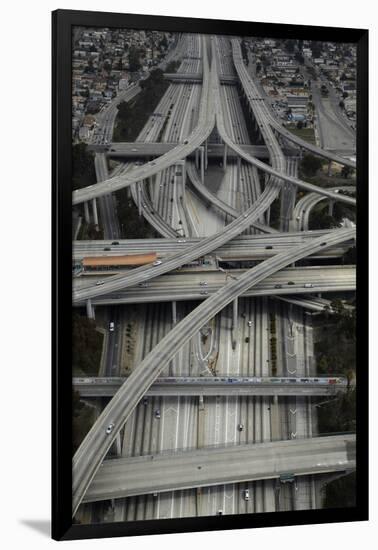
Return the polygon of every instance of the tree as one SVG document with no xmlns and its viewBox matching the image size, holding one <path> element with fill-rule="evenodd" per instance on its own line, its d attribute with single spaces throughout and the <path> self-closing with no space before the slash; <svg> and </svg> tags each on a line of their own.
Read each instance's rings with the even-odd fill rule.
<svg viewBox="0 0 378 550">
<path fill-rule="evenodd" d="M 96 177 L 94 165 L 94 157 L 92 153 L 88 151 L 86 143 L 79 143 L 72 146 L 72 188 L 77 189 L 91 185 L 96 182 Z"/>
<path fill-rule="evenodd" d="M 346 179 L 350 176 L 353 170 L 350 166 L 345 166 L 345 164 L 342 168 L 341 173 L 342 176 Z"/>
<path fill-rule="evenodd" d="M 309 177 L 315 176 L 318 171 L 319 170 L 320 170 L 322 166 L 322 162 L 319 158 L 314 156 L 310 154 L 305 154 L 301 162 L 301 169 L 304 174 Z"/>
<path fill-rule="evenodd" d="M 303 121 L 299 120 L 297 123 L 297 129 L 299 129 L 299 130 L 303 128 L 304 124 L 303 125 Z"/>
<path fill-rule="evenodd" d="M 135 72 L 139 70 L 140 70 L 141 66 L 140 57 L 140 50 L 134 46 L 131 46 L 129 50 L 129 68 L 130 72 Z"/>
<path fill-rule="evenodd" d="M 345 107 L 345 105 L 344 101 L 341 100 L 339 103 L 339 107 L 342 109 L 346 108 Z"/>
</svg>

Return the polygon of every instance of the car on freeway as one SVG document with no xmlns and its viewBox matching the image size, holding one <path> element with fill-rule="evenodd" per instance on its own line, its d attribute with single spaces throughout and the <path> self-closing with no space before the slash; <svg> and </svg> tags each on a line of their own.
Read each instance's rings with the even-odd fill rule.
<svg viewBox="0 0 378 550">
<path fill-rule="evenodd" d="M 104 251 L 111 251 L 111 248 L 110 247 L 106 247 L 105 246 Z"/>
<path fill-rule="evenodd" d="M 323 242 L 319 245 L 321 246 L 325 246 L 328 244 L 325 242 Z"/>
<path fill-rule="evenodd" d="M 157 260 L 153 262 L 153 266 L 158 266 L 162 264 L 162 261 L 161 260 Z"/>
<path fill-rule="evenodd" d="M 220 509 L 217 511 L 217 515 L 223 515 L 223 511 L 224 510 Z"/>
<path fill-rule="evenodd" d="M 206 290 L 201 290 L 200 293 L 202 295 L 208 295 L 208 291 Z"/>
<path fill-rule="evenodd" d="M 112 332 L 114 331 L 115 326 L 113 321 L 112 320 L 109 324 L 109 331 Z"/>
<path fill-rule="evenodd" d="M 148 284 L 145 282 L 141 282 L 137 284 L 139 285 L 137 286 L 144 288 L 148 287 Z"/>
<path fill-rule="evenodd" d="M 250 327 L 252 326 L 252 322 L 250 319 L 247 324 L 248 324 L 249 328 Z"/>
<path fill-rule="evenodd" d="M 184 144 L 188 144 L 189 143 L 188 139 L 185 139 L 184 142 Z"/>
<path fill-rule="evenodd" d="M 114 241 L 110 244 L 115 245 L 119 245 L 119 241 Z"/>
<path fill-rule="evenodd" d="M 181 243 L 186 243 L 186 240 L 182 239 L 178 239 L 178 241 L 176 242 Z"/>
<path fill-rule="evenodd" d="M 132 152 L 136 152 L 139 150 L 136 148 L 132 148 L 131 150 Z"/>
<path fill-rule="evenodd" d="M 248 501 L 250 500 L 250 496 L 248 488 L 247 490 L 246 488 L 243 492 L 243 496 L 244 500 Z"/>
<path fill-rule="evenodd" d="M 143 399 L 143 404 L 145 407 L 148 403 L 148 397 L 145 396 Z"/>
<path fill-rule="evenodd" d="M 161 414 L 160 409 L 156 409 L 155 412 L 155 418 L 159 419 L 161 418 Z"/>
<path fill-rule="evenodd" d="M 238 425 L 238 431 L 241 431 L 239 432 L 243 431 L 244 427 L 244 424 L 240 423 Z"/>
<path fill-rule="evenodd" d="M 266 249 L 273 249 L 273 246 L 269 245 L 264 248 Z"/>
<path fill-rule="evenodd" d="M 275 284 L 274 288 L 277 289 L 278 289 L 282 288 L 282 284 Z"/>
<path fill-rule="evenodd" d="M 207 282 L 205 281 L 200 281 L 199 285 L 200 283 L 200 286 L 206 286 L 207 284 Z"/>
<path fill-rule="evenodd" d="M 104 284 L 104 282 L 105 281 L 101 280 L 96 282 L 96 286 L 99 286 Z"/>
<path fill-rule="evenodd" d="M 114 423 L 110 423 L 107 427 L 106 430 L 106 434 L 108 434 L 108 435 L 113 431 L 114 427 Z"/>
<path fill-rule="evenodd" d="M 313 288 L 313 284 L 311 283 L 305 283 L 304 286 L 304 288 Z"/>
<path fill-rule="evenodd" d="M 296 284 L 292 281 L 290 281 L 286 284 L 290 285 L 294 285 Z"/>
</svg>

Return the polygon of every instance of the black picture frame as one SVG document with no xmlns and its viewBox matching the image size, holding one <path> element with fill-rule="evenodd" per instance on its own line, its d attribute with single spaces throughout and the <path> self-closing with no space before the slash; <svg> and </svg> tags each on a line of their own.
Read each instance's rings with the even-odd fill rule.
<svg viewBox="0 0 378 550">
<path fill-rule="evenodd" d="M 67 540 L 195 531 L 225 530 L 258 527 L 361 521 L 368 518 L 368 267 L 368 30 L 355 29 L 290 25 L 236 21 L 183 18 L 66 10 L 57 10 L 52 13 L 52 97 L 53 101 L 52 132 L 52 259 L 52 304 L 52 537 L 56 540 Z M 357 483 L 356 506 L 352 508 L 328 509 L 226 516 L 144 521 L 89 525 L 73 525 L 71 517 L 71 342 L 71 245 L 72 241 L 71 214 L 71 188 L 67 184 L 71 179 L 71 30 L 73 26 L 106 27 L 123 27 L 136 29 L 246 36 L 277 37 L 352 43 L 357 45 L 357 87 L 358 93 L 357 160 L 357 356 L 360 363 L 357 384 Z"/>
</svg>

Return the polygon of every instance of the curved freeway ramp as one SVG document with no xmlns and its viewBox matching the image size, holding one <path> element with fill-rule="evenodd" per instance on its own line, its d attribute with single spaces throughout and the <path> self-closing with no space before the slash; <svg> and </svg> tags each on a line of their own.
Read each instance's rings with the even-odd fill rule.
<svg viewBox="0 0 378 550">
<path fill-rule="evenodd" d="M 279 254 L 252 268 L 239 278 L 231 281 L 223 288 L 210 297 L 197 307 L 171 330 L 154 348 L 135 369 L 126 382 L 121 387 L 98 418 L 73 457 L 72 511 L 74 515 L 100 465 L 117 435 L 143 396 L 159 375 L 162 370 L 176 355 L 180 350 L 198 331 L 205 324 L 227 305 L 249 288 L 283 268 L 321 249 L 349 240 L 355 236 L 355 229 L 341 229 L 330 232 L 327 237 L 323 236 L 315 239 L 308 243 L 295 247 L 288 253 Z M 115 425 L 111 434 L 106 434 L 106 429 L 111 424 Z"/>
<path fill-rule="evenodd" d="M 352 434 L 311 438 L 216 448 L 139 457 L 108 460 L 102 464 L 85 497 L 83 502 L 92 502 L 102 500 L 193 488 L 267 479 L 278 479 L 283 475 L 298 476 L 350 471 L 356 468 L 356 436 Z"/>
</svg>

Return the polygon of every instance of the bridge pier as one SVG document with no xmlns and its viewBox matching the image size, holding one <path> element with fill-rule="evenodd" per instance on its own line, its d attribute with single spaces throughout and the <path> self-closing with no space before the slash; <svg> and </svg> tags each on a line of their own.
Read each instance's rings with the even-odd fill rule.
<svg viewBox="0 0 378 550">
<path fill-rule="evenodd" d="M 96 198 L 93 198 L 92 201 L 93 214 L 94 224 L 98 230 L 98 224 L 99 226 L 98 219 L 98 215 Z"/>
<path fill-rule="evenodd" d="M 118 433 L 115 440 L 116 454 L 119 457 L 121 457 L 122 453 L 121 438 L 120 432 L 118 432 Z"/>
<path fill-rule="evenodd" d="M 90 223 L 90 219 L 88 201 L 84 202 L 84 218 L 86 223 L 88 224 Z"/>
<path fill-rule="evenodd" d="M 328 165 L 328 169 L 327 173 L 328 177 L 332 176 L 332 162 L 330 159 Z"/>
<path fill-rule="evenodd" d="M 141 218 L 142 212 L 141 193 L 141 183 L 143 182 L 137 182 L 136 184 L 137 194 L 138 212 L 138 213 Z"/>
<path fill-rule="evenodd" d="M 223 161 L 223 170 L 226 171 L 227 169 L 227 145 L 228 144 L 224 143 Z"/>
<path fill-rule="evenodd" d="M 177 324 L 177 303 L 176 301 L 172 301 L 172 324 L 175 325 Z"/>
<path fill-rule="evenodd" d="M 233 299 L 233 308 L 232 329 L 232 348 L 235 349 L 236 347 L 236 336 L 238 325 L 238 298 Z"/>
<path fill-rule="evenodd" d="M 204 163 L 205 165 L 204 156 L 204 147 L 202 146 L 199 147 L 200 151 L 200 158 L 201 176 L 201 181 L 204 186 L 204 176 L 205 168 Z"/>
<path fill-rule="evenodd" d="M 208 140 L 206 139 L 204 144 L 204 148 L 205 166 L 205 170 L 207 170 L 208 164 Z"/>
<path fill-rule="evenodd" d="M 333 213 L 335 201 L 331 199 L 329 202 L 328 209 L 328 214 L 329 216 L 333 216 Z"/>
<path fill-rule="evenodd" d="M 91 299 L 87 299 L 86 302 L 86 307 L 87 317 L 90 319 L 95 319 L 95 316 L 94 307 L 92 306 Z"/>
</svg>

